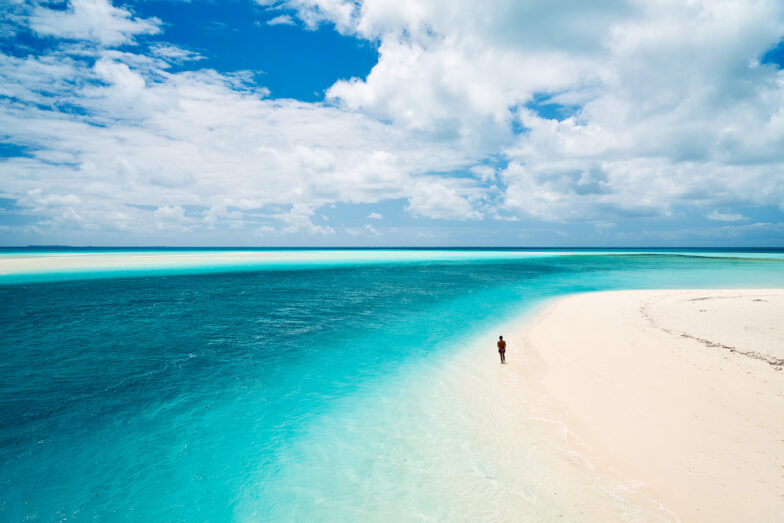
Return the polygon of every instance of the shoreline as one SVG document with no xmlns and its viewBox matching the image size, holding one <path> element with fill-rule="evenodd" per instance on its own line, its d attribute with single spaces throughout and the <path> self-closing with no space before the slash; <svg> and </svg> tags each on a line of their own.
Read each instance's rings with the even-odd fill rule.
<svg viewBox="0 0 784 523">
<path fill-rule="evenodd" d="M 311 249 L 276 249 L 176 250 L 168 251 L 151 248 L 130 251 L 116 250 L 0 252 L 0 283 L 11 278 L 30 279 L 60 279 L 64 277 L 95 277 L 123 271 L 138 272 L 203 270 L 208 271 L 277 268 L 293 265 L 304 267 L 402 262 L 493 261 L 572 256 L 642 255 L 734 258 L 753 261 L 760 260 L 784 261 L 784 253 L 776 251 L 713 251 L 709 249 L 684 252 L 663 250 L 627 249 L 616 250 L 568 249 L 501 249 L 495 250 L 455 249 L 333 249 L 327 248 Z"/>
<path fill-rule="evenodd" d="M 564 426 L 555 428 L 552 435 L 562 441 L 564 453 L 575 466 L 587 468 L 605 485 L 616 485 L 630 497 L 661 503 L 658 515 L 669 514 L 674 521 L 774 521 L 784 516 L 784 420 L 775 413 L 784 412 L 784 327 L 778 319 L 784 317 L 784 289 L 720 290 L 697 290 L 609 291 L 570 295 L 555 300 L 514 330 L 507 356 L 513 364 L 503 368 L 521 378 L 523 394 L 533 399 L 534 414 L 545 420 L 560 419 Z"/>
</svg>

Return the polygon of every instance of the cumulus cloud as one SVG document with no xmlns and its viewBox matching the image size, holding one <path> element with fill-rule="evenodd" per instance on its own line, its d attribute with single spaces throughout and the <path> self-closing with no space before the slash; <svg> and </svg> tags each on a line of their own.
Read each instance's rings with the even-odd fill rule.
<svg viewBox="0 0 784 523">
<path fill-rule="evenodd" d="M 474 209 L 470 201 L 471 196 L 476 196 L 478 191 L 472 188 L 468 189 L 454 185 L 450 187 L 444 182 L 438 181 L 418 182 L 409 201 L 407 209 L 416 216 L 422 216 L 441 219 L 466 220 L 474 220 L 482 218 L 482 213 Z"/>
<path fill-rule="evenodd" d="M 181 227 L 189 221 L 185 216 L 185 210 L 179 206 L 170 206 L 166 205 L 158 208 L 153 213 L 157 221 L 157 227 L 160 229 L 165 229 L 170 228 L 187 230 L 187 227 Z"/>
<path fill-rule="evenodd" d="M 215 228 L 216 225 L 221 223 L 226 224 L 232 228 L 241 228 L 244 224 L 242 218 L 243 216 L 241 212 L 237 210 L 230 210 L 224 205 L 218 204 L 213 206 L 203 212 L 203 222 L 210 228 Z"/>
<path fill-rule="evenodd" d="M 287 212 L 278 214 L 274 216 L 285 224 L 282 232 L 289 233 L 303 233 L 311 235 L 331 235 L 335 232 L 332 227 L 323 225 L 317 225 L 313 223 L 312 218 L 315 213 L 312 207 L 304 204 L 296 204 Z"/>
<path fill-rule="evenodd" d="M 670 215 L 674 207 L 726 204 L 780 205 L 784 198 L 780 173 L 784 171 L 784 155 L 779 146 L 784 136 L 784 76 L 776 66 L 760 64 L 758 59 L 784 37 L 784 5 L 773 0 L 750 3 L 738 0 L 696 2 L 648 1 L 565 2 L 499 1 L 488 4 L 457 0 L 420 2 L 294 0 L 286 3 L 310 23 L 331 23 L 340 31 L 379 42 L 379 61 L 367 78 L 338 81 L 327 94 L 344 107 L 395 122 L 398 127 L 487 153 L 502 151 L 510 163 L 504 174 L 507 209 L 545 220 L 599 219 L 609 214 Z M 545 95 L 551 103 L 573 106 L 573 115 L 560 121 L 540 114 L 531 103 Z"/>
<path fill-rule="evenodd" d="M 108 0 L 69 0 L 68 9 L 64 11 L 37 6 L 33 12 L 30 21 L 30 28 L 39 35 L 62 38 L 94 41 L 105 46 L 114 46 L 133 43 L 136 35 L 160 33 L 161 21 L 155 18 L 145 19 L 135 18 L 128 9 L 114 7 Z"/>
<path fill-rule="evenodd" d="M 402 200 L 413 217 L 467 221 L 509 220 L 589 223 L 604 234 L 621 234 L 607 224 L 633 219 L 674 219 L 688 213 L 720 222 L 743 221 L 739 206 L 784 206 L 784 72 L 774 64 L 760 64 L 760 57 L 784 38 L 784 4 L 776 0 L 742 1 L 604 0 L 600 2 L 502 0 L 486 3 L 463 0 L 256 0 L 276 15 L 268 23 L 300 23 L 311 30 L 322 25 L 378 45 L 379 61 L 366 78 L 336 79 L 322 103 L 276 100 L 248 72 L 222 73 L 209 69 L 181 70 L 172 64 L 198 61 L 201 55 L 160 41 L 145 46 L 127 47 L 160 33 L 164 25 L 158 19 L 143 19 L 104 0 L 73 0 L 64 11 L 37 6 L 13 15 L 38 35 L 68 41 L 38 54 L 0 54 L 2 139 L 27 151 L 0 164 L 0 194 L 39 219 L 29 229 L 54 231 L 102 229 L 140 234 L 157 230 L 245 228 L 262 236 L 284 233 L 326 238 L 343 232 L 341 225 L 327 226 L 318 209 L 336 202 L 369 204 L 392 199 Z M 736 231 L 778 230 L 774 225 L 754 228 L 726 225 Z"/>
<path fill-rule="evenodd" d="M 267 99 L 265 90 L 245 83 L 243 77 L 222 75 L 209 70 L 168 73 L 165 64 L 125 53 L 97 51 L 92 62 L 66 55 L 20 58 L 4 56 L 0 64 L 6 77 L 18 80 L 0 87 L 17 101 L 0 105 L 0 117 L 5 123 L 5 139 L 32 151 L 29 156 L 10 158 L 0 164 L 1 196 L 15 199 L 18 206 L 43 216 L 36 230 L 51 229 L 53 235 L 88 222 L 107 228 L 141 234 L 180 227 L 184 230 L 255 227 L 268 233 L 267 226 L 288 234 L 331 235 L 335 229 L 315 221 L 315 208 L 335 202 L 371 203 L 389 198 L 407 198 L 428 182 L 427 172 L 447 166 L 457 167 L 469 160 L 465 154 L 441 145 L 428 145 L 371 118 L 320 104 Z M 80 111 L 59 111 L 43 104 L 52 99 L 65 100 Z M 189 206 L 200 208 L 198 219 L 183 212 Z M 64 201 L 78 187 L 79 201 Z M 430 209 L 421 206 L 417 212 L 427 216 Z M 434 215 L 444 214 L 443 208 L 432 207 Z M 289 205 L 284 213 L 269 209 Z"/>
<path fill-rule="evenodd" d="M 375 212 L 371 212 L 368 216 L 368 218 L 372 219 L 379 220 L 383 218 L 382 214 Z"/>
</svg>

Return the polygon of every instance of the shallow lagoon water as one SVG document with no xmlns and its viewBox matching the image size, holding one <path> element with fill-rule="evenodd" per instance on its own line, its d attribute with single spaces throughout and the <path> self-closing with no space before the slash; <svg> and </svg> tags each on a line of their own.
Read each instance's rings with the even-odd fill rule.
<svg viewBox="0 0 784 523">
<path fill-rule="evenodd" d="M 297 260 L 258 265 L 189 266 L 192 275 L 179 266 L 135 267 L 131 256 L 115 272 L 40 273 L 8 276 L 0 287 L 0 374 L 0 465 L 0 520 L 74 520 L 224 521 L 401 519 L 410 520 L 509 518 L 512 513 L 529 520 L 574 516 L 572 504 L 553 495 L 552 485 L 562 481 L 542 457 L 534 427 L 529 431 L 524 419 L 504 419 L 504 410 L 484 416 L 458 399 L 461 388 L 482 390 L 482 383 L 468 383 L 472 361 L 497 357 L 492 349 L 497 328 L 557 295 L 594 290 L 638 288 L 784 287 L 784 264 L 781 253 L 511 253 L 483 255 L 481 251 L 426 251 L 385 256 L 336 251 L 325 264 L 323 252 L 299 252 Z M 520 433 L 512 454 L 487 447 L 482 426 L 495 436 L 505 431 Z M 626 500 L 607 495 L 620 513 L 635 513 Z M 489 348 L 481 354 L 484 336 Z"/>
</svg>

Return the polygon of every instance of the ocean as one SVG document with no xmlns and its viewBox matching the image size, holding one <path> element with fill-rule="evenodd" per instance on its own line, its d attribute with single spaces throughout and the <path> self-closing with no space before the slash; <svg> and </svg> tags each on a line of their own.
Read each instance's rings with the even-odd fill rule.
<svg viewBox="0 0 784 523">
<path fill-rule="evenodd" d="M 487 250 L 123 250 L 4 250 L 0 255 L 0 521 L 292 521 L 591 520 L 573 500 L 586 494 L 599 505 L 605 500 L 612 516 L 665 518 L 652 501 L 643 503 L 591 477 L 589 468 L 573 477 L 550 464 L 558 446 L 548 445 L 539 424 L 516 407 L 534 400 L 504 394 L 483 362 L 496 364 L 495 339 L 509 326 L 522 321 L 555 297 L 572 293 L 614 289 L 784 287 L 783 251 Z M 500 389 L 501 399 L 482 398 Z"/>
</svg>

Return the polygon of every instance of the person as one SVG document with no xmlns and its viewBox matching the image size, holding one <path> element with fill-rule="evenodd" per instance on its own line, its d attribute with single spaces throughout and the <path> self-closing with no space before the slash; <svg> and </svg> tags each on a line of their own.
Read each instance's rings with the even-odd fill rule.
<svg viewBox="0 0 784 523">
<path fill-rule="evenodd" d="M 498 350 L 502 364 L 506 364 L 505 359 L 506 343 L 503 338 L 503 336 L 499 336 L 499 340 L 497 343 Z"/>
</svg>

